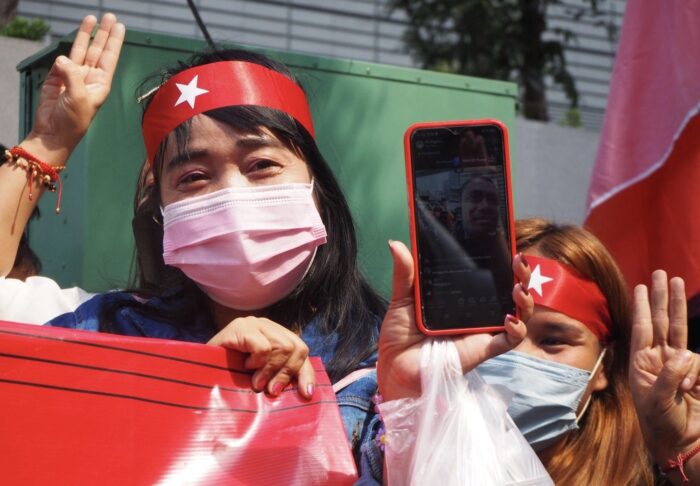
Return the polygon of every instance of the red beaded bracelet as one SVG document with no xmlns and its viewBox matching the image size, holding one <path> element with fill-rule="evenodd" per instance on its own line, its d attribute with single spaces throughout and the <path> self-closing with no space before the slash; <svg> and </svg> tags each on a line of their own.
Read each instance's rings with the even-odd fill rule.
<svg viewBox="0 0 700 486">
<path fill-rule="evenodd" d="M 62 193 L 62 184 L 59 173 L 66 166 L 52 166 L 40 160 L 21 147 L 15 146 L 5 152 L 5 160 L 14 162 L 19 167 L 27 171 L 28 175 L 29 199 L 33 199 L 32 187 L 35 180 L 37 180 L 52 192 L 56 191 L 56 183 L 58 183 L 58 192 L 56 210 L 56 214 L 60 214 L 60 204 Z"/>
<path fill-rule="evenodd" d="M 662 472 L 666 474 L 674 469 L 679 469 L 681 477 L 683 483 L 688 483 L 689 479 L 685 473 L 683 465 L 689 459 L 695 455 L 700 451 L 700 443 L 694 448 L 687 452 L 678 454 L 675 459 L 669 459 L 666 468 Z"/>
</svg>

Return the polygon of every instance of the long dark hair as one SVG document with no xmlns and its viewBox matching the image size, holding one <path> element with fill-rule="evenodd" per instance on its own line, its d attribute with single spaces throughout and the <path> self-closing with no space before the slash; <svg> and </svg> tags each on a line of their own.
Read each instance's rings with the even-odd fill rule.
<svg viewBox="0 0 700 486">
<path fill-rule="evenodd" d="M 314 181 L 314 192 L 327 233 L 327 243 L 318 248 L 315 258 L 306 276 L 292 293 L 279 302 L 262 311 L 262 315 L 299 333 L 314 318 L 318 319 L 321 332 L 330 337 L 335 333 L 337 340 L 334 356 L 327 367 L 332 380 L 336 382 L 375 351 L 379 323 L 385 311 L 386 303 L 371 287 L 361 273 L 357 264 L 357 244 L 353 220 L 342 190 L 312 137 L 301 124 L 284 112 L 256 106 L 232 106 L 209 111 L 204 114 L 243 133 L 260 133 L 263 127 L 269 130 L 291 150 L 298 154 L 307 163 Z M 136 293 L 143 296 L 178 299 L 178 306 L 172 313 L 158 312 L 157 318 L 185 328 L 194 317 L 209 312 L 209 301 L 205 294 L 179 270 L 164 264 L 162 254 L 163 233 L 161 224 L 159 178 L 162 169 L 164 142 L 155 156 L 153 171 L 153 184 L 147 187 L 142 172 L 136 197 L 134 227 L 137 250 Z M 299 83 L 284 65 L 257 53 L 240 50 L 224 50 L 197 54 L 164 73 L 161 82 L 181 71 L 194 66 L 227 60 L 252 62 L 276 71 Z M 191 123 L 185 122 L 173 132 L 178 153 L 186 152 Z M 142 312 L 149 313 L 145 306 Z"/>
</svg>

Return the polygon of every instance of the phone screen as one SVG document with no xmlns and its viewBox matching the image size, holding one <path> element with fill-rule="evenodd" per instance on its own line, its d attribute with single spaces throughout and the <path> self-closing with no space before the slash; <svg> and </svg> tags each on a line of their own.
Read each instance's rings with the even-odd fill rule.
<svg viewBox="0 0 700 486">
<path fill-rule="evenodd" d="M 501 326 L 506 313 L 515 314 L 515 306 L 512 297 L 513 279 L 508 218 L 509 214 L 505 156 L 504 135 L 499 125 L 480 125 L 428 128 L 418 128 L 411 134 L 410 143 L 413 176 L 416 239 L 423 323 L 430 330 Z"/>
</svg>

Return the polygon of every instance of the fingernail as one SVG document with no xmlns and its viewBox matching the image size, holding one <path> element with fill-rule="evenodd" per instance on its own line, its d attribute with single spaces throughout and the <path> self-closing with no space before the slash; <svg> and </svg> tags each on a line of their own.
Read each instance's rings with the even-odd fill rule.
<svg viewBox="0 0 700 486">
<path fill-rule="evenodd" d="M 258 392 L 262 391 L 263 385 L 260 379 L 254 379 L 252 382 L 252 386 L 255 391 Z"/>
<path fill-rule="evenodd" d="M 690 389 L 691 387 L 691 381 L 690 379 L 686 377 L 682 382 L 681 387 L 683 389 Z"/>
<path fill-rule="evenodd" d="M 525 256 L 521 251 L 519 254 L 521 258 L 521 260 L 525 267 L 529 267 L 529 265 L 528 261 Z"/>
<path fill-rule="evenodd" d="M 312 398 L 314 390 L 314 386 L 312 383 L 308 383 L 310 384 L 307 384 L 307 396 Z"/>
<path fill-rule="evenodd" d="M 281 393 L 283 387 L 282 383 L 279 383 L 279 382 L 275 384 L 272 389 L 272 395 L 277 396 Z"/>
<path fill-rule="evenodd" d="M 389 239 L 387 243 L 390 248 L 394 242 L 394 240 Z"/>
<path fill-rule="evenodd" d="M 526 296 L 530 296 L 529 291 L 521 282 L 520 287 L 521 285 L 521 289 Z"/>
<path fill-rule="evenodd" d="M 507 314 L 506 317 L 507 320 L 515 324 L 519 323 L 519 319 L 518 319 L 514 316 L 510 314 Z"/>
<path fill-rule="evenodd" d="M 56 63 L 59 64 L 65 64 L 70 60 L 65 56 L 59 56 L 58 58 L 57 56 Z"/>
</svg>

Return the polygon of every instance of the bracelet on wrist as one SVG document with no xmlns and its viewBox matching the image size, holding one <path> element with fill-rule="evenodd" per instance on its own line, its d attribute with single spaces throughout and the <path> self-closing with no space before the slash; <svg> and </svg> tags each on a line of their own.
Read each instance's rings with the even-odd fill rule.
<svg viewBox="0 0 700 486">
<path fill-rule="evenodd" d="M 689 483 L 689 479 L 685 473 L 684 466 L 685 462 L 697 454 L 700 450 L 700 444 L 688 451 L 683 453 L 679 453 L 676 457 L 668 460 L 667 463 L 666 468 L 662 469 L 663 474 L 667 474 L 673 470 L 678 469 L 680 473 L 682 482 L 685 483 Z"/>
<path fill-rule="evenodd" d="M 66 166 L 52 166 L 42 161 L 21 147 L 15 146 L 5 151 L 4 158 L 6 163 L 11 163 L 27 172 L 29 192 L 29 200 L 33 200 L 33 185 L 35 181 L 41 184 L 52 192 L 56 192 L 58 186 L 58 191 L 56 209 L 56 214 L 60 214 L 60 204 L 62 193 L 62 183 L 59 174 Z"/>
</svg>

